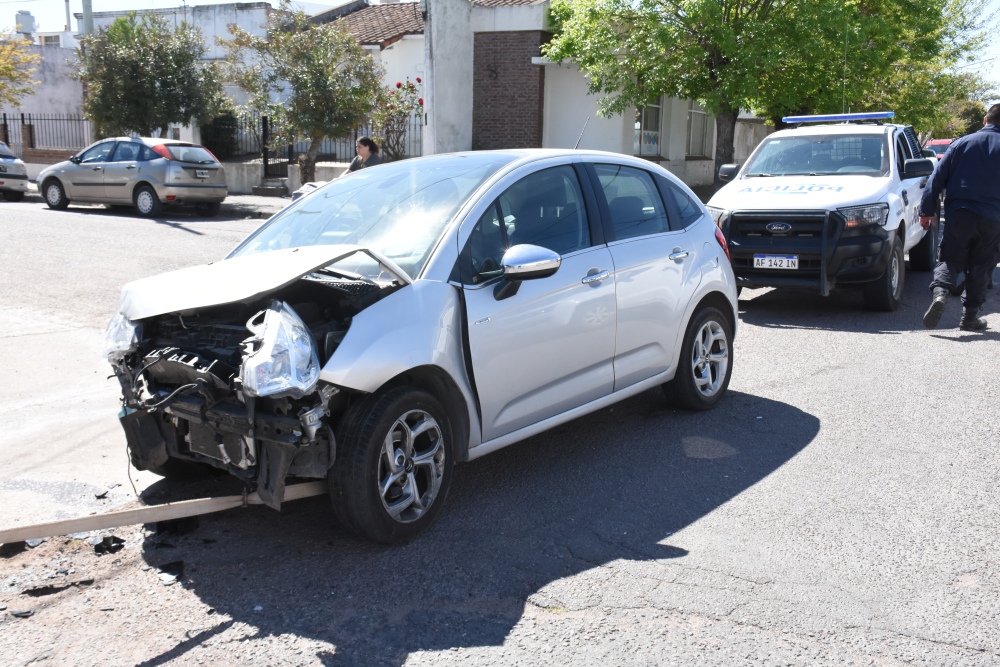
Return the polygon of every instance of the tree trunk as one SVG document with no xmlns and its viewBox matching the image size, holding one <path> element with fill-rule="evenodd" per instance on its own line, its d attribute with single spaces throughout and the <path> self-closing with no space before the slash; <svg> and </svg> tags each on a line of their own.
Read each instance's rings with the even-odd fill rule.
<svg viewBox="0 0 1000 667">
<path fill-rule="evenodd" d="M 299 158 L 300 174 L 300 181 L 304 184 L 310 182 L 315 181 L 315 175 L 316 163 L 320 146 L 321 146 L 322 138 L 313 137 L 310 142 L 307 152 Z"/>
<path fill-rule="evenodd" d="M 735 150 L 735 128 L 739 111 L 724 103 L 716 116 L 716 136 L 714 188 L 716 192 L 723 186 L 719 178 L 719 169 L 722 165 L 733 163 Z"/>
</svg>

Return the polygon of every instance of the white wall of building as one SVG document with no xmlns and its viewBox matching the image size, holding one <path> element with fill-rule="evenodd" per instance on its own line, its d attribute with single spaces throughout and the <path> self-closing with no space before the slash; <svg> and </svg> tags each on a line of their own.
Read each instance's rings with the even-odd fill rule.
<svg viewBox="0 0 1000 667">
<path fill-rule="evenodd" d="M 35 71 L 31 77 L 37 82 L 33 87 L 34 93 L 21 99 L 20 105 L 6 111 L 48 114 L 67 114 L 78 115 L 82 113 L 83 90 L 81 82 L 71 78 L 72 69 L 69 62 L 74 56 L 73 49 L 32 45 L 29 50 L 42 56 L 40 60 L 35 66 Z"/>
<path fill-rule="evenodd" d="M 548 148 L 573 148 L 579 139 L 579 148 L 617 152 L 632 152 L 631 122 L 625 123 L 623 116 L 602 117 L 598 115 L 598 96 L 589 94 L 587 80 L 580 74 L 576 65 L 571 63 L 557 64 L 535 59 L 537 66 L 545 67 L 543 115 L 542 146 Z M 628 130 L 627 143 L 624 129 Z"/>
<path fill-rule="evenodd" d="M 385 68 L 384 85 L 389 86 L 394 86 L 396 82 L 404 82 L 408 79 L 415 83 L 416 78 L 426 79 L 424 56 L 425 47 L 423 35 L 408 35 L 383 50 L 375 49 L 369 51 L 374 58 L 378 62 Z"/>
</svg>

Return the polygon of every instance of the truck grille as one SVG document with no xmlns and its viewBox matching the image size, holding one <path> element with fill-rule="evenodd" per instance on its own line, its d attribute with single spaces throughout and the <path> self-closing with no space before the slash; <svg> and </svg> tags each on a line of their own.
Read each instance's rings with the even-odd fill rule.
<svg viewBox="0 0 1000 667">
<path fill-rule="evenodd" d="M 745 237 L 768 237 L 772 238 L 793 237 L 821 237 L 826 216 L 825 211 L 780 211 L 774 212 L 755 211 L 751 212 L 734 212 L 730 219 L 730 233 L 732 238 Z M 835 217 L 831 216 L 827 232 L 827 239 L 835 238 L 838 225 Z"/>
</svg>

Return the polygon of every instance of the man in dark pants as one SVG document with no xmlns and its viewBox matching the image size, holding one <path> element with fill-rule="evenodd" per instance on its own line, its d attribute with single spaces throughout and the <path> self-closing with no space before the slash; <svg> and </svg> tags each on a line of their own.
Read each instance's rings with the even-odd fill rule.
<svg viewBox="0 0 1000 667">
<path fill-rule="evenodd" d="M 938 165 L 922 195 L 918 221 L 926 229 L 931 225 L 942 191 L 946 192 L 945 208 L 946 222 L 938 261 L 930 287 L 933 294 L 932 302 L 922 320 L 926 328 L 935 328 L 941 319 L 947 299 L 958 277 L 966 272 L 964 309 L 959 328 L 966 331 L 982 331 L 988 327 L 986 320 L 977 316 L 985 300 L 985 290 L 996 261 L 995 257 L 1000 239 L 1000 104 L 995 104 L 987 111 L 983 129 L 954 141 Z"/>
</svg>

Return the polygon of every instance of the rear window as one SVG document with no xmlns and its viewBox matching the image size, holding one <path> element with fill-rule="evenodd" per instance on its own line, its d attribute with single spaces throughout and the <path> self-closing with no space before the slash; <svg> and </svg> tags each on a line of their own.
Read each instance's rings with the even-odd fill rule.
<svg viewBox="0 0 1000 667">
<path fill-rule="evenodd" d="M 173 160 L 190 163 L 205 164 L 215 163 L 216 161 L 210 152 L 206 149 L 200 146 L 190 145 L 175 145 L 167 144 L 166 147 Z"/>
<path fill-rule="evenodd" d="M 0 157 L 11 158 L 16 158 L 16 156 L 5 143 L 0 142 Z"/>
</svg>

